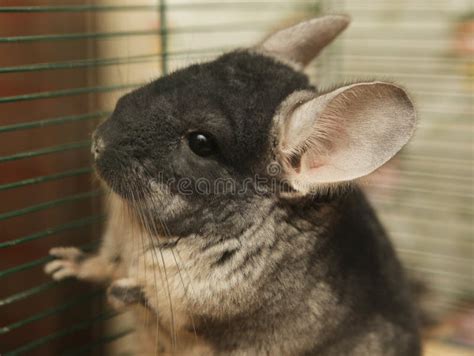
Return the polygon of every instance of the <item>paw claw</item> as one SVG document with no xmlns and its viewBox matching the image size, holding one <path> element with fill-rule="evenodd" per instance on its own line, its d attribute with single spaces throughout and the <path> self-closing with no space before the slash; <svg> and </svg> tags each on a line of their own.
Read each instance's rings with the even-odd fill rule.
<svg viewBox="0 0 474 356">
<path fill-rule="evenodd" d="M 53 279 L 58 281 L 63 279 L 77 276 L 79 272 L 79 268 L 81 263 L 84 258 L 84 255 L 82 251 L 76 248 L 72 247 L 56 247 L 58 248 L 53 248 L 48 252 L 52 256 L 57 258 L 44 266 L 44 273 L 51 275 Z"/>
<path fill-rule="evenodd" d="M 63 268 L 65 269 L 61 269 L 58 271 L 53 273 L 52 276 L 53 279 L 59 281 L 68 278 L 75 277 L 77 276 L 77 272 L 70 269 Z"/>
<path fill-rule="evenodd" d="M 50 249 L 49 254 L 54 257 L 69 260 L 79 261 L 83 258 L 84 254 L 82 251 L 77 248 L 73 247 L 58 247 Z"/>
<path fill-rule="evenodd" d="M 58 270 L 62 268 L 63 264 L 63 261 L 59 260 L 53 260 L 45 265 L 44 268 L 44 272 L 47 274 L 51 274 Z"/>
</svg>

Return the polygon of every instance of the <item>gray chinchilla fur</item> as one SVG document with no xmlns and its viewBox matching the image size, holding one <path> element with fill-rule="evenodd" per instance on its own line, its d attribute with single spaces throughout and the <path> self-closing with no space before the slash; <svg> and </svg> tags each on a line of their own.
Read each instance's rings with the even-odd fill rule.
<svg viewBox="0 0 474 356">
<path fill-rule="evenodd" d="M 405 91 L 394 84 L 376 81 L 349 84 L 324 92 L 318 91 L 301 70 L 349 24 L 348 17 L 332 15 L 310 20 L 274 33 L 253 48 L 229 52 L 212 61 L 193 65 L 158 79 L 122 97 L 110 118 L 99 126 L 93 136 L 96 171 L 110 193 L 107 202 L 109 216 L 102 246 L 97 254 L 87 255 L 74 248 L 54 248 L 50 253 L 57 258 L 44 268 L 57 280 L 69 277 L 106 283 L 110 301 L 116 306 L 134 310 L 141 354 L 219 355 L 420 355 L 420 344 L 416 316 L 403 270 L 383 229 L 355 180 L 368 175 L 392 158 L 410 139 L 416 125 L 415 109 Z"/>
</svg>

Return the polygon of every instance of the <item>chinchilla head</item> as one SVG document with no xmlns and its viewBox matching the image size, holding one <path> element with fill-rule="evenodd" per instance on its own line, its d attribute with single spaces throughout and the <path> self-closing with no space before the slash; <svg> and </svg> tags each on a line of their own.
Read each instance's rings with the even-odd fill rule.
<svg viewBox="0 0 474 356">
<path fill-rule="evenodd" d="M 99 126 L 94 135 L 93 149 L 97 172 L 110 188 L 133 206 L 142 206 L 152 215 L 158 214 L 162 220 L 178 219 L 208 209 L 232 205 L 245 211 L 245 203 L 263 195 L 285 199 L 281 191 L 306 194 L 326 185 L 351 180 L 369 174 L 396 154 L 412 135 L 415 124 L 415 115 L 412 103 L 402 89 L 392 84 L 377 82 L 355 83 L 321 94 L 309 82 L 308 78 L 301 70 L 348 25 L 349 20 L 342 16 L 326 16 L 301 23 L 275 33 L 253 48 L 229 52 L 210 62 L 190 66 L 158 79 L 126 95 L 119 100 L 111 117 Z"/>
</svg>

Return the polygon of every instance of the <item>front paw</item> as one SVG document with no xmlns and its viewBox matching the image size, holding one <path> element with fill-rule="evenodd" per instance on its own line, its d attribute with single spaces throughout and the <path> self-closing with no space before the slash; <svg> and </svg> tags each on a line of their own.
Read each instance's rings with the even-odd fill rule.
<svg viewBox="0 0 474 356">
<path fill-rule="evenodd" d="M 143 289 L 134 279 L 128 278 L 123 278 L 115 281 L 110 285 L 107 291 L 107 297 L 109 302 L 114 308 L 118 309 L 122 309 L 128 305 L 137 304 L 141 304 L 147 307 L 147 300 Z"/>
<path fill-rule="evenodd" d="M 77 277 L 79 273 L 82 262 L 87 256 L 80 250 L 76 248 L 72 247 L 59 247 L 57 248 L 52 248 L 49 252 L 50 255 L 56 258 L 56 259 L 46 264 L 44 268 L 45 273 L 51 275 L 54 280 L 61 280 L 72 277 Z"/>
</svg>

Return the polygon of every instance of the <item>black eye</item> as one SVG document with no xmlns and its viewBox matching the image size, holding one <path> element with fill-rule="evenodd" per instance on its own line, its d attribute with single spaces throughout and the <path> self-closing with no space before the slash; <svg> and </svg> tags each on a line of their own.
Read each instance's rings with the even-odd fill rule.
<svg viewBox="0 0 474 356">
<path fill-rule="evenodd" d="M 217 146 L 214 139 L 210 134 L 199 132 L 193 132 L 188 135 L 188 140 L 189 146 L 194 153 L 202 157 L 206 157 L 216 153 L 217 149 Z"/>
</svg>

